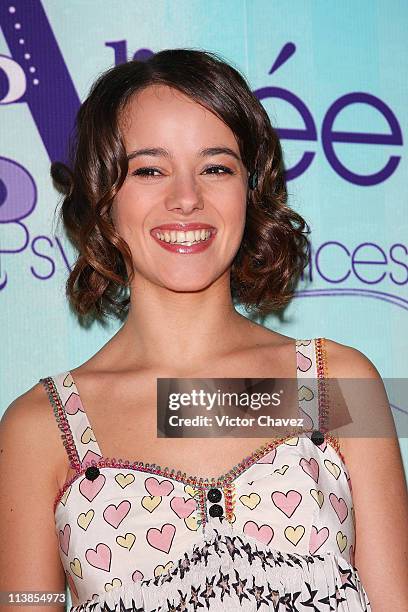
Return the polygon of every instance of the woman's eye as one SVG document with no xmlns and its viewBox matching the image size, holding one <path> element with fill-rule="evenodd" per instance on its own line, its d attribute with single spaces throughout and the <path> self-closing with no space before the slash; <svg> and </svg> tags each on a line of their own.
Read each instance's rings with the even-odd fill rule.
<svg viewBox="0 0 408 612">
<path fill-rule="evenodd" d="M 148 178 L 156 178 L 154 177 L 158 175 L 150 174 L 151 173 L 156 172 L 160 172 L 157 168 L 149 167 L 143 167 L 145 168 L 140 168 L 131 173 L 134 175 L 142 176 Z"/>
<path fill-rule="evenodd" d="M 213 170 L 222 170 L 222 172 L 210 172 L 210 174 L 213 174 L 221 176 L 221 175 L 226 173 L 229 174 L 233 174 L 233 171 L 229 168 L 225 166 L 219 165 L 216 166 L 212 166 L 206 169 L 205 173 L 206 172 Z"/>
</svg>

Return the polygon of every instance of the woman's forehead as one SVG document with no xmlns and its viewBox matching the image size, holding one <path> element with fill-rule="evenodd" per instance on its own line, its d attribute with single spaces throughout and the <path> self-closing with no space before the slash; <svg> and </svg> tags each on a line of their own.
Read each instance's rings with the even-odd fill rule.
<svg viewBox="0 0 408 612">
<path fill-rule="evenodd" d="M 211 140 L 212 137 L 221 138 L 225 144 L 236 146 L 236 138 L 229 126 L 212 111 L 177 89 L 164 85 L 155 84 L 143 89 L 131 98 L 121 114 L 119 124 L 125 140 L 132 139 L 137 135 L 138 139 L 151 138 L 155 135 L 160 136 L 171 142 L 191 140 L 192 144 L 204 138 Z M 159 144 L 150 142 L 149 144 Z"/>
</svg>

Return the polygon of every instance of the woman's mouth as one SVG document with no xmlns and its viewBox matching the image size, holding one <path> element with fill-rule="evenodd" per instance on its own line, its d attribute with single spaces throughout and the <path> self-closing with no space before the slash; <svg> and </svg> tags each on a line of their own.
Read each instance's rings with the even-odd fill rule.
<svg viewBox="0 0 408 612">
<path fill-rule="evenodd" d="M 168 251 L 185 254 L 201 252 L 209 247 L 213 240 L 217 231 L 215 228 L 201 228 L 184 231 L 182 230 L 164 229 L 155 229 L 151 231 L 151 234 L 158 244 Z"/>
</svg>

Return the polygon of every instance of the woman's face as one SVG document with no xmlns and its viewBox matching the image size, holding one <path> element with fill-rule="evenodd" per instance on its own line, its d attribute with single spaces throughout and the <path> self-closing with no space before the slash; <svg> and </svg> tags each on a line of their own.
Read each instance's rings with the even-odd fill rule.
<svg viewBox="0 0 408 612">
<path fill-rule="evenodd" d="M 203 289 L 212 283 L 228 270 L 241 243 L 245 224 L 248 172 L 243 164 L 234 134 L 217 116 L 177 90 L 166 86 L 153 85 L 134 96 L 120 119 L 121 130 L 129 160 L 128 175 L 113 204 L 112 214 L 116 230 L 127 243 L 131 251 L 137 280 L 139 275 L 158 285 L 177 291 L 191 291 Z M 185 234 L 181 228 L 193 233 Z M 181 227 L 170 227 L 179 223 Z"/>
</svg>

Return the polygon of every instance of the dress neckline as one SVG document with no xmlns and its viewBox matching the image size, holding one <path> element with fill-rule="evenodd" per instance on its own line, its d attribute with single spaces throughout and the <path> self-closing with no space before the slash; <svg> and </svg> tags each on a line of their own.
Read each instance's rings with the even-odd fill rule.
<svg viewBox="0 0 408 612">
<path fill-rule="evenodd" d="M 237 464 L 218 476 L 210 477 L 191 475 L 174 468 L 162 467 L 156 464 L 141 461 L 104 456 L 101 452 L 98 460 L 92 459 L 75 467 L 76 471 L 61 487 L 55 499 L 54 509 L 67 488 L 91 466 L 95 466 L 102 469 L 107 468 L 115 468 L 130 469 L 180 482 L 187 486 L 204 489 L 208 487 L 228 485 L 232 483 L 245 471 L 251 467 L 275 448 L 297 437 L 314 431 L 314 429 L 297 428 L 291 431 L 283 437 L 270 439 L 257 447 L 246 457 L 242 458 Z M 57 417 L 65 431 L 69 430 L 69 425 L 61 398 L 51 377 L 54 388 L 54 399 L 57 405 L 58 413 Z M 72 374 L 69 370 L 63 373 L 64 381 L 69 374 L 74 387 L 74 391 L 77 395 L 82 408 L 81 412 L 93 433 L 93 431 L 89 418 L 81 400 Z M 340 451 L 338 441 L 336 437 L 326 432 L 323 441 L 320 446 L 328 442 L 332 446 L 342 461 L 345 461 Z M 295 340 L 295 357 L 297 357 L 298 346 L 305 341 Z M 100 452 L 99 443 L 95 443 Z M 318 348 L 317 341 L 314 348 Z M 297 378 L 299 378 L 297 369 L 296 368 Z M 322 372 L 317 375 L 322 376 Z"/>
<path fill-rule="evenodd" d="M 241 474 L 250 469 L 261 459 L 278 447 L 293 440 L 295 442 L 296 437 L 310 440 L 310 444 L 315 445 L 306 434 L 314 430 L 303 430 L 299 432 L 293 431 L 284 437 L 271 439 L 254 450 L 248 456 L 222 475 L 208 478 L 190 475 L 175 469 L 163 468 L 159 465 L 146 463 L 141 461 L 135 461 L 105 457 L 98 460 L 92 460 L 80 468 L 60 488 L 54 500 L 53 508 L 55 513 L 58 503 L 68 488 L 77 480 L 92 466 L 102 469 L 107 469 L 111 468 L 132 470 L 153 476 L 157 476 L 184 484 L 185 488 L 190 487 L 201 494 L 207 489 L 215 487 L 222 487 L 228 490 L 235 482 Z M 345 463 L 336 437 L 326 431 L 323 435 L 324 439 L 318 447 L 328 444 L 335 450 L 341 462 Z M 323 447 L 322 452 L 327 448 Z"/>
</svg>

